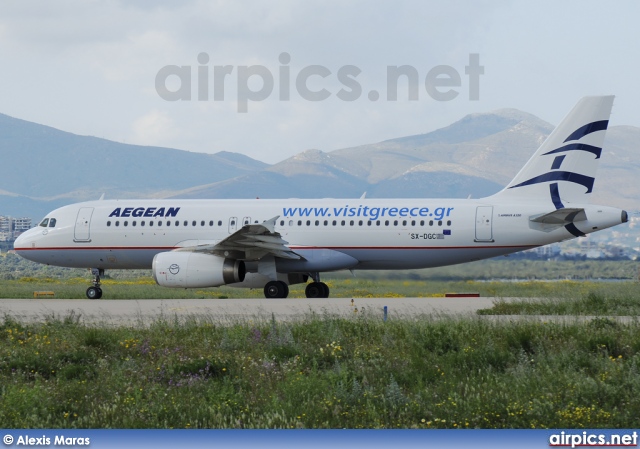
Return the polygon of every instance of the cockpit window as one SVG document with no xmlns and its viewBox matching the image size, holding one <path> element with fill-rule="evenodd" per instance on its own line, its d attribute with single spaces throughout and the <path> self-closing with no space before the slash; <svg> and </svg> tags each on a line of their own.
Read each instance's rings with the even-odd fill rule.
<svg viewBox="0 0 640 449">
<path fill-rule="evenodd" d="M 56 220 L 55 218 L 51 218 L 49 221 L 49 227 L 53 227 L 52 228 L 56 226 Z"/>
<path fill-rule="evenodd" d="M 48 218 L 45 218 L 40 224 L 39 226 L 43 227 L 47 227 L 49 220 Z"/>
</svg>

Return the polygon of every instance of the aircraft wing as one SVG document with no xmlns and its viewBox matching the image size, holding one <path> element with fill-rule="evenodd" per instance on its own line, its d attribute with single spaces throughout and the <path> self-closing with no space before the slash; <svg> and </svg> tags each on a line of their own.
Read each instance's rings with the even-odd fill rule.
<svg viewBox="0 0 640 449">
<path fill-rule="evenodd" d="M 217 255 L 223 257 L 230 257 L 245 260 L 258 260 L 265 256 L 270 255 L 286 259 L 302 259 L 302 257 L 293 251 L 287 246 L 288 242 L 283 239 L 279 233 L 274 230 L 275 223 L 279 216 L 277 216 L 260 224 L 247 224 L 240 229 L 217 243 L 183 247 L 175 251 L 184 251 L 203 252 Z"/>
</svg>

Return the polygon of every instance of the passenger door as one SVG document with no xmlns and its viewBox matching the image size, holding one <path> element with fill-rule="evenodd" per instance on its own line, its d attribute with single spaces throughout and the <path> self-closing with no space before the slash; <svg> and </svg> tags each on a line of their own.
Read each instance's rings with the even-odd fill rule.
<svg viewBox="0 0 640 449">
<path fill-rule="evenodd" d="M 91 220 L 94 208 L 90 207 L 83 207 L 79 209 L 77 216 L 74 233 L 74 241 L 79 242 L 87 242 L 91 241 L 90 236 L 90 228 Z"/>
</svg>

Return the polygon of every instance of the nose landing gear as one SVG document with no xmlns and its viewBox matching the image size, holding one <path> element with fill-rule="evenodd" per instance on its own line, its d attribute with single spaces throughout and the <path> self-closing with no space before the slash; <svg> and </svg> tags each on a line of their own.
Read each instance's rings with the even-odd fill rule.
<svg viewBox="0 0 640 449">
<path fill-rule="evenodd" d="M 92 281 L 93 286 L 88 288 L 86 291 L 86 295 L 88 299 L 100 299 L 103 293 L 100 287 L 100 277 L 104 275 L 104 269 L 92 268 L 91 272 L 94 277 Z"/>
</svg>

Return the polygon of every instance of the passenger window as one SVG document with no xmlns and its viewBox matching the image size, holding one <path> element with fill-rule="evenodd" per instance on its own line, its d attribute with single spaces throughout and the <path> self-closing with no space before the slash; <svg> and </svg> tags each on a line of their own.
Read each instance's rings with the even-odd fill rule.
<svg viewBox="0 0 640 449">
<path fill-rule="evenodd" d="M 154 224 L 153 220 L 152 222 L 151 220 L 149 223 L 149 226 L 153 226 Z"/>
<path fill-rule="evenodd" d="M 196 222 L 194 219 L 192 222 L 192 226 L 196 226 Z"/>
<path fill-rule="evenodd" d="M 333 226 L 336 226 L 337 222 L 336 220 L 333 220 L 332 223 Z"/>
<path fill-rule="evenodd" d="M 218 226 L 222 226 L 222 222 L 220 219 L 218 222 Z"/>
<path fill-rule="evenodd" d="M 162 223 L 162 221 L 158 221 L 158 226 L 162 226 L 163 221 Z"/>
<path fill-rule="evenodd" d="M 368 226 L 371 226 L 372 225 L 372 221 L 370 219 L 367 223 Z"/>
<path fill-rule="evenodd" d="M 289 226 L 293 226 L 294 225 L 294 221 L 292 220 L 289 221 Z"/>
<path fill-rule="evenodd" d="M 212 219 L 209 223 L 209 225 L 210 227 L 214 225 L 214 221 Z"/>
<path fill-rule="evenodd" d="M 350 226 L 353 226 L 354 225 L 354 221 L 352 219 L 350 222 Z"/>
<path fill-rule="evenodd" d="M 284 222 L 285 224 L 284 220 L 281 220 L 280 222 L 280 226 L 284 226 Z"/>
<path fill-rule="evenodd" d="M 116 221 L 115 224 L 115 226 L 119 226 L 120 222 L 118 221 Z"/>
<path fill-rule="evenodd" d="M 421 220 L 420 222 L 420 226 L 424 226 L 425 223 L 424 220 Z"/>
<path fill-rule="evenodd" d="M 447 222 L 448 227 L 449 226 L 451 226 L 451 222 L 449 219 Z"/>
<path fill-rule="evenodd" d="M 107 221 L 107 226 L 110 227 L 111 225 L 111 221 Z"/>
<path fill-rule="evenodd" d="M 396 220 L 395 219 L 393 223 L 395 227 L 396 226 L 398 225 L 398 221 Z"/>
<path fill-rule="evenodd" d="M 166 225 L 167 226 L 171 226 L 171 223 L 168 219 Z"/>
<path fill-rule="evenodd" d="M 341 226 L 344 226 L 345 225 L 345 221 L 343 219 L 341 222 Z"/>
<path fill-rule="evenodd" d="M 442 221 L 438 221 L 438 226 L 442 226 Z"/>
<path fill-rule="evenodd" d="M 177 219 L 175 222 L 175 226 L 179 226 L 179 222 Z"/>
<path fill-rule="evenodd" d="M 55 218 L 51 218 L 49 222 L 49 227 L 53 227 L 52 228 L 56 226 L 56 220 Z"/>
<path fill-rule="evenodd" d="M 387 219 L 385 222 L 385 226 L 389 226 L 389 222 Z"/>
<path fill-rule="evenodd" d="M 377 226 L 380 226 L 380 222 L 381 224 L 380 220 L 377 220 L 376 223 Z"/>
<path fill-rule="evenodd" d="M 124 221 L 123 225 L 126 226 L 128 226 L 128 221 Z"/>
<path fill-rule="evenodd" d="M 145 221 L 141 221 L 141 226 L 145 226 Z"/>
<path fill-rule="evenodd" d="M 429 222 L 429 226 L 433 226 L 433 220 L 430 220 Z"/>
<path fill-rule="evenodd" d="M 320 224 L 319 220 L 316 220 L 315 222 L 315 226 L 319 226 L 319 222 Z"/>
<path fill-rule="evenodd" d="M 309 226 L 310 226 L 311 222 L 310 220 L 307 220 L 306 225 Z"/>
<path fill-rule="evenodd" d="M 415 226 L 416 225 L 416 221 L 414 220 L 412 220 L 411 223 L 412 226 Z"/>
<path fill-rule="evenodd" d="M 362 226 L 363 225 L 363 221 L 361 219 L 359 222 L 359 226 Z"/>
<path fill-rule="evenodd" d="M 135 220 L 132 222 L 132 226 L 136 226 L 137 222 Z"/>
<path fill-rule="evenodd" d="M 48 218 L 45 218 L 40 224 L 39 226 L 43 227 L 47 227 L 49 220 Z"/>
<path fill-rule="evenodd" d="M 327 226 L 328 224 L 328 220 L 324 220 L 324 226 Z"/>
<path fill-rule="evenodd" d="M 185 220 L 183 224 L 185 225 L 183 226 L 188 226 L 188 221 Z"/>
<path fill-rule="evenodd" d="M 201 222 L 201 226 L 205 226 L 205 222 L 203 219 Z"/>
</svg>

